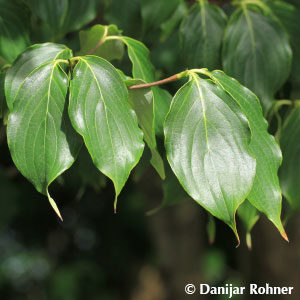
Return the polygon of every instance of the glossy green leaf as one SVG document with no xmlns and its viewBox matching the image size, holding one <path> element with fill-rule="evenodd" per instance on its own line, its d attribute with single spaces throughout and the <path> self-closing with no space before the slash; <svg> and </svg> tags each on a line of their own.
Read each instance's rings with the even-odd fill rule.
<svg viewBox="0 0 300 300">
<path fill-rule="evenodd" d="M 29 20 L 26 8 L 22 4 L 11 1 L 1 0 L 0 3 L 0 54 L 7 62 L 12 63 L 19 54 L 30 44 L 29 33 Z"/>
<path fill-rule="evenodd" d="M 169 18 L 176 9 L 179 4 L 180 4 L 181 0 L 170 0 L 166 1 L 156 0 L 141 0 L 141 11 L 143 22 L 144 28 L 146 31 L 151 28 L 157 28 L 165 21 Z"/>
<path fill-rule="evenodd" d="M 130 59 L 132 63 L 132 74 L 135 79 L 141 79 L 148 83 L 155 81 L 155 70 L 150 60 L 150 55 L 149 51 L 146 46 L 142 43 L 138 41 L 128 37 L 119 37 L 126 45 L 128 50 L 128 54 Z M 171 99 L 171 95 L 165 90 L 156 86 L 151 88 L 154 96 L 155 118 L 155 127 L 156 133 L 162 135 L 163 133 L 163 124 L 167 113 L 169 109 Z"/>
<path fill-rule="evenodd" d="M 42 64 L 27 76 L 20 88 L 14 102 L 14 107 L 9 116 L 7 130 L 8 145 L 14 162 L 17 167 L 20 171 L 28 180 L 32 182 L 37 190 L 47 196 L 56 213 L 60 216 L 58 209 L 54 201 L 50 196 L 48 190 L 48 186 L 61 174 L 72 165 L 82 143 L 68 121 L 66 96 L 68 88 L 68 77 L 62 69 L 57 61 L 53 61 Z"/>
<path fill-rule="evenodd" d="M 198 75 L 191 73 L 191 79 L 174 96 L 165 124 L 165 143 L 168 160 L 175 174 L 189 195 L 214 216 L 222 220 L 232 228 L 238 239 L 235 220 L 235 214 L 238 207 L 246 198 L 251 189 L 255 173 L 255 159 L 249 154 L 250 132 L 246 118 L 236 103 L 221 89 L 210 81 L 201 79 Z"/>
<path fill-rule="evenodd" d="M 166 40 L 177 26 L 180 22 L 188 10 L 188 6 L 186 2 L 182 1 L 178 4 L 178 5 L 176 9 L 168 20 L 163 23 L 162 23 L 160 27 L 162 32 L 160 37 L 160 41 L 162 42 Z"/>
<path fill-rule="evenodd" d="M 291 72 L 290 79 L 292 86 L 292 98 L 300 98 L 300 19 L 299 17 L 300 13 L 300 9 L 295 8 L 294 6 L 284 2 L 280 1 L 268 1 L 268 4 L 274 13 L 282 23 L 288 32 L 290 37 L 290 40 L 293 52 L 292 68 Z"/>
<path fill-rule="evenodd" d="M 181 44 L 181 48 L 182 56 L 186 65 L 190 68 L 201 67 L 206 67 L 210 69 L 215 69 L 220 67 L 221 63 L 221 45 L 227 21 L 227 17 L 221 9 L 214 5 L 209 4 L 206 0 L 204 0 L 193 6 L 182 22 L 179 33 Z"/>
<path fill-rule="evenodd" d="M 44 43 L 31 46 L 16 59 L 11 68 L 8 70 L 5 81 L 5 93 L 8 106 L 11 111 L 19 89 L 23 83 L 30 74 L 32 72 L 42 64 L 48 62 L 52 61 L 56 59 L 69 59 L 72 55 L 72 51 L 65 46 L 57 44 L 49 43 Z"/>
<path fill-rule="evenodd" d="M 283 156 L 283 162 L 279 172 L 280 180 L 280 184 L 284 195 L 293 209 L 300 209 L 300 146 L 299 142 L 300 132 L 300 107 L 299 105 L 291 112 L 289 116 L 286 120 L 282 129 L 280 137 L 280 145 L 282 150 Z"/>
<path fill-rule="evenodd" d="M 99 44 L 106 36 L 117 35 L 121 33 L 115 25 L 104 26 L 102 25 L 95 25 L 89 29 L 84 31 L 80 31 L 79 35 L 80 43 L 80 51 L 77 55 L 86 55 L 91 53 L 94 55 L 99 56 L 107 60 L 120 59 L 123 57 L 124 47 L 123 43 L 118 40 L 108 40 L 103 44 L 99 48 Z"/>
<path fill-rule="evenodd" d="M 0 119 L 3 118 L 7 109 L 7 107 L 5 97 L 4 88 L 5 72 L 0 72 Z"/>
<path fill-rule="evenodd" d="M 259 219 L 259 213 L 255 207 L 251 205 L 249 201 L 247 199 L 238 209 L 237 214 L 238 216 L 241 220 L 246 231 L 246 242 L 249 249 L 253 248 L 252 247 L 251 231 L 254 226 Z"/>
<path fill-rule="evenodd" d="M 95 165 L 99 170 L 113 181 L 116 193 L 116 200 L 128 178 L 131 171 L 138 162 L 142 154 L 144 148 L 142 131 L 138 128 L 138 124 L 136 116 L 127 103 L 128 95 L 127 89 L 119 74 L 113 66 L 104 59 L 94 56 L 85 56 L 80 58 L 73 72 L 73 76 L 70 87 L 70 96 L 69 113 L 71 121 L 74 127 L 83 138 L 86 146 L 92 158 Z"/>
<path fill-rule="evenodd" d="M 128 101 L 131 107 L 135 112 L 137 116 L 138 122 L 144 134 L 144 139 L 150 150 L 152 156 L 150 161 L 152 165 L 156 170 L 162 179 L 166 178 L 165 177 L 164 164 L 159 152 L 158 152 L 156 143 L 154 121 L 154 109 L 153 94 L 151 88 L 146 88 L 142 89 L 133 89 L 129 90 L 129 96 Z M 134 80 L 127 80 L 125 85 L 129 86 L 146 83 L 141 80 Z"/>
<path fill-rule="evenodd" d="M 279 167 L 281 163 L 282 157 L 280 149 L 273 136 L 268 133 L 268 125 L 263 116 L 261 106 L 257 97 L 251 91 L 244 87 L 235 80 L 224 73 L 220 71 L 215 71 L 210 73 L 211 78 L 233 98 L 238 104 L 248 119 L 252 135 L 250 148 L 256 159 L 256 173 L 252 189 L 247 198 L 251 203 L 255 207 L 266 215 L 278 229 L 283 237 L 287 239 L 286 234 L 281 222 L 281 192 L 277 175 Z"/>
<path fill-rule="evenodd" d="M 260 98 L 265 113 L 270 109 L 275 94 L 287 79 L 290 72 L 292 53 L 287 34 L 279 22 L 256 11 L 249 10 L 245 5 L 242 9 L 238 9 L 231 17 L 224 38 L 222 59 L 224 70 L 227 74 L 232 76 L 253 91 Z"/>
</svg>

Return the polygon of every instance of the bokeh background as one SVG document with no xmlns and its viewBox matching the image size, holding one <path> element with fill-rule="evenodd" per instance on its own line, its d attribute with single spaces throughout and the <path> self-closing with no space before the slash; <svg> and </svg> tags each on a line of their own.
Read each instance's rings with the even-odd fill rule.
<svg viewBox="0 0 300 300">
<path fill-rule="evenodd" d="M 145 152 L 140 165 L 135 169 L 120 196 L 117 215 L 113 213 L 114 190 L 111 182 L 98 173 L 83 147 L 77 162 L 49 188 L 60 209 L 65 220 L 61 223 L 53 213 L 46 198 L 37 193 L 32 185 L 23 178 L 14 166 L 7 147 L 5 127 L 1 122 L 0 136 L 0 299 L 7 300 L 168 300 L 195 299 L 227 299 L 226 296 L 214 296 L 185 295 L 184 286 L 191 282 L 197 286 L 202 283 L 220 286 L 229 283 L 239 286 L 246 286 L 250 283 L 264 284 L 269 283 L 275 286 L 294 286 L 293 296 L 274 296 L 275 299 L 300 299 L 300 214 L 293 214 L 287 219 L 286 228 L 291 243 L 285 242 L 272 224 L 263 215 L 252 230 L 252 251 L 248 250 L 245 241 L 245 232 L 239 220 L 238 227 L 242 242 L 239 248 L 235 248 L 237 242 L 231 230 L 221 222 L 215 219 L 216 229 L 215 241 L 211 243 L 207 228 L 210 220 L 207 213 L 195 202 L 186 195 L 169 171 L 164 184 L 149 164 L 149 152 Z M 151 58 L 157 70 L 157 77 L 166 77 L 185 69 L 178 45 L 178 35 L 176 30 L 161 38 L 161 23 L 153 24 L 146 30 L 141 26 L 142 22 L 138 0 L 123 1 L 113 0 L 109 1 L 99 1 L 96 18 L 84 27 L 96 24 L 117 24 L 125 34 L 143 41 L 151 49 Z M 41 20 L 29 11 L 32 26 L 31 43 L 53 41 L 68 44 L 75 52 L 79 49 L 78 30 L 62 36 L 52 36 Z M 129 74 L 131 66 L 126 58 L 114 64 Z M 146 213 L 160 206 L 163 201 L 174 204 L 162 208 L 151 214 Z M 226 5 L 226 1 L 214 1 L 222 6 L 230 13 L 231 7 Z M 166 87 L 172 93 L 179 87 L 177 82 Z M 232 299 L 253 299 L 246 295 Z M 268 296 L 255 296 L 255 299 L 264 299 Z M 163 140 L 159 139 L 159 144 L 162 150 Z M 195 2 L 187 1 L 187 6 Z"/>
</svg>

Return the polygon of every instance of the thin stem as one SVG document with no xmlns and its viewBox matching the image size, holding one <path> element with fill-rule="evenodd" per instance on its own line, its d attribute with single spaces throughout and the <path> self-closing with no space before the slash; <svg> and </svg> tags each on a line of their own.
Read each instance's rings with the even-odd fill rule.
<svg viewBox="0 0 300 300">
<path fill-rule="evenodd" d="M 272 119 L 274 115 L 275 116 L 277 120 L 277 130 L 275 134 L 275 137 L 277 141 L 279 141 L 281 133 L 282 127 L 282 119 L 279 113 L 280 108 L 285 105 L 291 106 L 294 105 L 293 101 L 283 99 L 285 100 L 277 100 L 274 105 L 268 116 L 268 121 L 269 125 Z"/>
<path fill-rule="evenodd" d="M 60 59 L 56 59 L 55 62 L 60 63 L 62 63 L 69 64 L 69 60 Z"/>
<path fill-rule="evenodd" d="M 11 64 L 6 64 L 2 66 L 0 70 L 3 71 L 5 71 L 11 67 Z"/>
<path fill-rule="evenodd" d="M 108 32 L 108 26 L 105 26 L 105 30 L 103 35 L 100 41 L 89 51 L 87 55 L 91 55 L 92 54 L 105 42 Z"/>
<path fill-rule="evenodd" d="M 187 75 L 188 71 L 184 71 L 184 72 L 179 73 L 171 76 L 162 80 L 157 81 L 149 83 L 142 84 L 136 85 L 134 85 L 127 88 L 129 89 L 136 89 L 147 88 L 164 84 L 171 82 L 176 81 L 183 77 Z"/>
<path fill-rule="evenodd" d="M 274 104 L 273 109 L 270 110 L 268 117 L 268 121 L 270 122 L 273 116 L 277 114 L 279 109 L 282 108 L 280 107 L 286 105 L 290 106 L 293 105 L 293 101 L 289 100 L 288 100 L 282 99 L 284 100 L 276 100 L 276 102 Z"/>
</svg>

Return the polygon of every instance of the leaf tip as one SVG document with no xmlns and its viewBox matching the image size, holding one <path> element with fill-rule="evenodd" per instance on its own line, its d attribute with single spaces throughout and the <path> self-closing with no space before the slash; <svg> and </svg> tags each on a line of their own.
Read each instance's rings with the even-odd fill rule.
<svg viewBox="0 0 300 300">
<path fill-rule="evenodd" d="M 248 250 L 252 250 L 252 241 L 251 234 L 252 233 L 248 232 L 246 234 L 246 242 L 248 249 Z"/>
<path fill-rule="evenodd" d="M 232 228 L 232 229 L 234 233 L 238 243 L 237 244 L 236 248 L 238 248 L 240 245 L 240 238 L 236 227 L 236 223 L 234 219 L 234 223 L 229 226 Z"/>
<path fill-rule="evenodd" d="M 114 214 L 118 213 L 117 212 L 117 195 L 115 196 L 114 205 Z"/>
<path fill-rule="evenodd" d="M 289 241 L 288 237 L 284 228 L 282 228 L 282 230 L 280 232 L 281 235 L 288 243 Z"/>
<path fill-rule="evenodd" d="M 270 219 L 276 227 L 284 240 L 288 242 L 289 242 L 289 240 L 285 230 L 281 221 L 280 217 L 278 218 L 280 219 L 276 222 L 271 219 Z"/>
<path fill-rule="evenodd" d="M 57 206 L 55 201 L 54 200 L 50 195 L 47 189 L 47 196 L 50 204 L 53 209 L 61 221 L 63 222 L 63 219 L 59 210 Z"/>
</svg>

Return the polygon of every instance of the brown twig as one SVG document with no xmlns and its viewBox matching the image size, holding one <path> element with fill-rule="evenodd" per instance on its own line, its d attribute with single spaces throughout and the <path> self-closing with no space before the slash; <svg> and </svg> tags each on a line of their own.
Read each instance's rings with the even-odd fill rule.
<svg viewBox="0 0 300 300">
<path fill-rule="evenodd" d="M 149 87 L 156 86 L 164 84 L 175 81 L 181 78 L 180 74 L 176 74 L 162 80 L 156 81 L 157 82 L 147 83 L 143 84 L 135 85 L 128 87 L 129 90 L 134 89 L 148 88 Z"/>
</svg>

